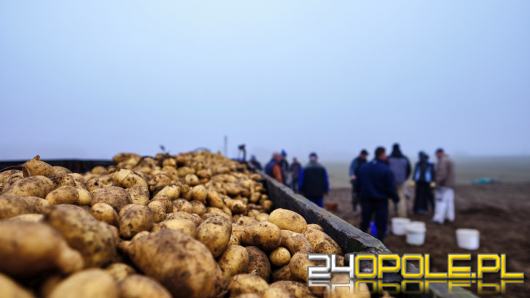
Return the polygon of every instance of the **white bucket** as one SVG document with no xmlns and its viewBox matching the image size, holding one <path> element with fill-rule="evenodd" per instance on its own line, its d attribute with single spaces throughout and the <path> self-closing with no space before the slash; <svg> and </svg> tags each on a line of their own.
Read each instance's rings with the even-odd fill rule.
<svg viewBox="0 0 530 298">
<path fill-rule="evenodd" d="M 410 222 L 406 227 L 406 242 L 411 245 L 420 246 L 424 244 L 426 231 L 425 223 L 416 221 L 412 222 Z"/>
<path fill-rule="evenodd" d="M 406 234 L 406 226 L 410 223 L 410 219 L 406 218 L 399 217 L 395 217 L 393 218 L 392 219 L 392 232 L 393 234 L 401 236 Z"/>
<path fill-rule="evenodd" d="M 471 250 L 476 250 L 479 248 L 480 238 L 480 233 L 478 230 L 474 229 L 457 229 L 456 231 L 457 243 L 459 247 L 464 249 Z"/>
</svg>

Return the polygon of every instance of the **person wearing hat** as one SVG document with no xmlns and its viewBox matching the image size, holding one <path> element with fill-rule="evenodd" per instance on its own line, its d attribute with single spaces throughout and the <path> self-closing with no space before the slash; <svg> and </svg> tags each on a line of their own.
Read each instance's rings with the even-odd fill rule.
<svg viewBox="0 0 530 298">
<path fill-rule="evenodd" d="M 350 180 L 352 187 L 352 201 L 353 211 L 355 212 L 357 211 L 357 207 L 359 203 L 359 186 L 357 185 L 358 181 L 357 178 L 359 170 L 366 162 L 369 154 L 367 150 L 362 149 L 357 157 L 353 159 L 350 165 L 349 170 L 349 174 Z"/>
<path fill-rule="evenodd" d="M 323 206 L 324 195 L 327 195 L 329 191 L 329 181 L 327 172 L 325 168 L 318 162 L 318 158 L 317 154 L 313 152 L 309 156 L 309 162 L 303 169 L 299 175 L 299 187 L 300 193 L 320 207 L 324 207 Z"/>
<path fill-rule="evenodd" d="M 413 179 L 415 183 L 415 195 L 413 207 L 414 214 L 424 214 L 428 212 L 429 206 L 434 211 L 434 198 L 432 189 L 431 185 L 435 178 L 434 168 L 433 164 L 429 160 L 429 156 L 425 152 L 421 151 L 419 153 L 419 159 L 415 166 L 413 174 Z"/>
</svg>

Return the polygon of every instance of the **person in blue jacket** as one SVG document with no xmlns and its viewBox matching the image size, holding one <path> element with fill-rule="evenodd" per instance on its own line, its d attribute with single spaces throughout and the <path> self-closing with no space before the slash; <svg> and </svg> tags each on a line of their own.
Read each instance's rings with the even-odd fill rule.
<svg viewBox="0 0 530 298">
<path fill-rule="evenodd" d="M 328 175 L 326 170 L 318 161 L 318 157 L 316 153 L 311 153 L 309 156 L 309 162 L 302 170 L 299 175 L 299 189 L 300 193 L 320 207 L 324 207 L 323 206 L 324 195 L 327 195 L 329 191 L 329 182 Z"/>
<path fill-rule="evenodd" d="M 386 235 L 388 218 L 388 199 L 392 199 L 396 203 L 400 201 L 396 189 L 394 176 L 387 162 L 387 155 L 384 147 L 377 147 L 375 151 L 375 159 L 362 166 L 359 170 L 358 182 L 360 194 L 361 208 L 361 230 L 368 232 L 372 218 L 375 214 L 375 223 L 377 231 L 377 238 L 382 241 Z"/>
</svg>

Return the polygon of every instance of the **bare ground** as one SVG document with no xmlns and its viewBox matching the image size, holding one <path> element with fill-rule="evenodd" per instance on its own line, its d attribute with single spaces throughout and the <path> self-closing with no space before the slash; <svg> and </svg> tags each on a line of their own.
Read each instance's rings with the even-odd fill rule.
<svg viewBox="0 0 530 298">
<path fill-rule="evenodd" d="M 458 228 L 472 228 L 480 230 L 480 249 L 474 253 L 506 253 L 508 260 L 508 270 L 512 272 L 524 272 L 527 279 L 530 272 L 530 183 L 519 183 L 515 184 L 496 184 L 479 186 L 471 185 L 456 186 L 456 219 L 454 223 L 442 225 L 430 223 L 431 215 L 412 215 L 410 219 L 424 221 L 427 226 L 427 232 L 425 245 L 418 247 L 407 245 L 404 236 L 389 235 L 385 240 L 385 245 L 392 251 L 399 254 L 410 253 L 431 253 L 431 265 L 435 271 L 446 271 L 448 253 L 470 253 L 457 247 L 455 231 Z M 356 226 L 360 226 L 360 214 L 352 212 L 350 188 L 341 188 L 332 190 L 325 202 L 335 202 L 339 205 L 335 214 Z M 530 297 L 530 281 L 520 285 L 508 285 L 506 293 L 500 297 Z"/>
</svg>

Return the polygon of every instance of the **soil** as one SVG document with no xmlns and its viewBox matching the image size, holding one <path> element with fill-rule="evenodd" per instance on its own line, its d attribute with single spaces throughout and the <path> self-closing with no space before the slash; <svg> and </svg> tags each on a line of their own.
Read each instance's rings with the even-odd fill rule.
<svg viewBox="0 0 530 298">
<path fill-rule="evenodd" d="M 447 253 L 494 253 L 499 254 L 503 253 L 507 255 L 507 267 L 510 272 L 524 272 L 527 279 L 530 273 L 530 183 L 499 184 L 486 185 L 465 185 L 457 186 L 455 190 L 456 218 L 455 222 L 442 225 L 431 223 L 432 215 L 411 215 L 410 219 L 426 222 L 427 232 L 425 244 L 419 247 L 406 244 L 405 236 L 397 236 L 389 234 L 384 241 L 385 245 L 392 251 L 399 254 L 412 253 L 429 253 L 431 257 L 431 265 L 433 271 L 446 272 L 447 268 Z M 338 208 L 333 212 L 340 217 L 358 227 L 360 222 L 360 211 L 353 212 L 351 202 L 351 190 L 347 188 L 333 189 L 325 202 L 336 203 Z M 457 228 L 472 228 L 480 230 L 480 249 L 472 252 L 457 247 L 455 232 Z M 526 281 L 522 284 L 510 284 L 506 286 L 506 292 L 501 295 L 489 295 L 483 297 L 530 297 L 530 281 Z"/>
</svg>

